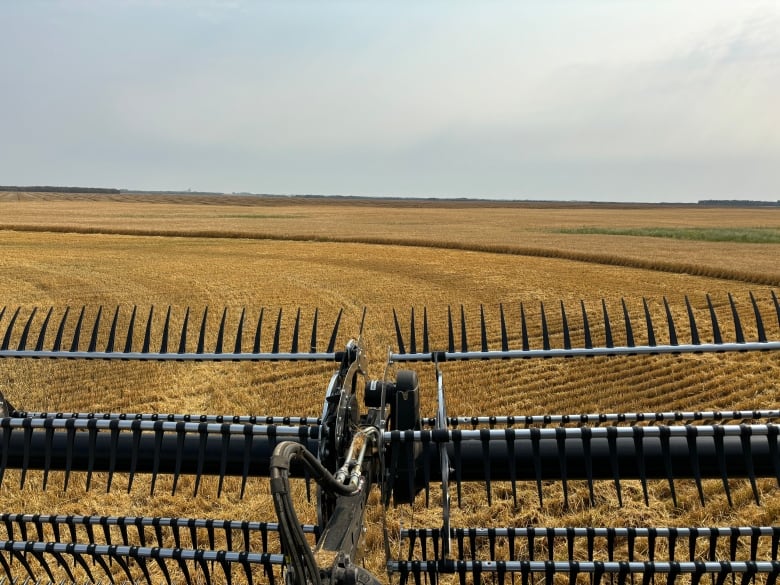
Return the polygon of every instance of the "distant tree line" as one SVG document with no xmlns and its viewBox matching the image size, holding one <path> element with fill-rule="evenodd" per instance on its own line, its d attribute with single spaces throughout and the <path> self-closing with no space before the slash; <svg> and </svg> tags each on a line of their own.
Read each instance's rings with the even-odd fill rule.
<svg viewBox="0 0 780 585">
<path fill-rule="evenodd" d="M 90 193 L 117 194 L 121 193 L 119 189 L 103 188 L 81 187 L 42 186 L 0 186 L 0 192 L 43 192 L 66 193 Z"/>
<path fill-rule="evenodd" d="M 780 200 L 775 202 L 771 201 L 749 200 L 699 200 L 698 205 L 715 206 L 732 206 L 736 207 L 753 206 L 780 206 Z"/>
</svg>

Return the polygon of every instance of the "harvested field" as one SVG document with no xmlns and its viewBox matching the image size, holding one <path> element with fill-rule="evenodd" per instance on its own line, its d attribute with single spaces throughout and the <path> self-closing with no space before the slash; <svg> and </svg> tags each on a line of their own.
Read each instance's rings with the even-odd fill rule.
<svg viewBox="0 0 780 585">
<path fill-rule="evenodd" d="M 435 344 L 444 344 L 446 308 L 463 306 L 476 341 L 480 304 L 485 307 L 491 344 L 497 344 L 499 302 L 515 324 L 521 301 L 533 323 L 532 340 L 538 347 L 540 302 L 549 310 L 551 335 L 561 337 L 559 301 L 566 303 L 574 344 L 581 343 L 582 328 L 577 319 L 580 299 L 597 314 L 602 298 L 617 316 L 622 298 L 638 323 L 644 296 L 660 324 L 663 296 L 674 306 L 681 339 L 689 338 L 683 298 L 687 294 L 701 323 L 707 323 L 706 292 L 724 318 L 723 337 L 734 336 L 728 321 L 728 291 L 748 315 L 751 290 L 764 308 L 770 307 L 770 287 L 780 285 L 780 244 L 686 241 L 640 236 L 559 233 L 561 229 L 586 228 L 709 227 L 780 228 L 780 210 L 634 206 L 618 207 L 381 202 L 351 204 L 345 201 L 232 198 L 229 206 L 207 198 L 194 203 L 164 198 L 159 204 L 147 198 L 0 194 L 0 304 L 10 308 L 0 320 L 0 332 L 5 331 L 11 310 L 21 305 L 23 317 L 35 306 L 56 310 L 121 306 L 125 320 L 134 304 L 141 315 L 173 305 L 178 324 L 185 306 L 200 316 L 208 305 L 214 336 L 222 306 L 233 324 L 244 306 L 255 320 L 261 307 L 292 317 L 299 306 L 306 321 L 317 306 L 324 330 L 344 308 L 340 343 L 357 334 L 362 309 L 367 308 L 365 344 L 371 358 L 371 377 L 382 377 L 388 347 L 393 344 L 392 308 L 407 317 L 411 306 L 428 309 Z M 444 364 L 450 415 L 511 415 L 594 412 L 776 408 L 780 388 L 780 359 L 771 353 Z M 332 366 L 283 364 L 161 364 L 25 360 L 0 362 L 0 388 L 15 406 L 31 410 L 162 412 L 318 416 Z M 597 507 L 587 506 L 584 486 L 570 486 L 570 507 L 564 511 L 560 486 L 544 484 L 544 504 L 540 507 L 534 485 L 522 486 L 517 508 L 506 486 L 494 486 L 494 507 L 486 507 L 484 488 L 467 489 L 453 525 L 638 526 L 779 524 L 780 492 L 771 481 L 758 482 L 763 506 L 755 506 L 748 482 L 732 481 L 734 506 L 729 508 L 719 482 L 706 482 L 707 507 L 699 505 L 695 487 L 679 481 L 679 506 L 672 506 L 666 483 L 651 483 L 650 505 L 645 507 L 639 486 L 626 481 L 623 508 L 618 508 L 612 483 L 597 485 Z M 228 479 L 224 493 L 217 498 L 216 481 L 206 481 L 195 498 L 192 478 L 183 478 L 172 496 L 170 478 L 162 478 L 151 496 L 146 478 L 137 478 L 132 493 L 125 494 L 126 478 L 119 478 L 108 497 L 101 477 L 87 493 L 84 477 L 75 475 L 64 492 L 62 474 L 52 474 L 47 492 L 41 491 L 42 474 L 30 472 L 21 490 L 18 475 L 8 472 L 0 490 L 4 511 L 160 515 L 273 520 L 265 478 L 252 479 L 246 498 L 238 499 L 238 479 Z M 388 510 L 391 534 L 401 526 L 438 526 L 438 490 L 432 489 L 430 510 L 420 496 L 413 506 Z M 376 500 L 368 518 L 367 566 L 383 575 L 382 512 Z M 433 415 L 435 384 L 431 365 L 419 365 L 425 416 Z M 314 510 L 300 485 L 296 496 L 303 521 L 314 521 Z M 780 339 L 780 324 L 769 311 L 764 316 L 769 338 Z M 604 343 L 604 328 L 594 323 L 594 343 Z M 620 344 L 624 324 L 613 323 Z M 746 322 L 746 334 L 755 336 L 755 324 Z M 637 325 L 638 343 L 646 333 Z"/>
</svg>

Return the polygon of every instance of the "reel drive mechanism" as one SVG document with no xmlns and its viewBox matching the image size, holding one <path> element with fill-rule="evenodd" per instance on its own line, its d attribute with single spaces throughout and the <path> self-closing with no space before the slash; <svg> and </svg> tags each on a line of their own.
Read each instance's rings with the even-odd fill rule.
<svg viewBox="0 0 780 585">
<path fill-rule="evenodd" d="M 367 360 L 359 337 L 335 352 L 341 313 L 336 317 L 326 351 L 317 350 L 318 311 L 313 316 L 309 347 L 300 351 L 301 312 L 296 313 L 289 353 L 281 350 L 282 313 L 278 312 L 269 351 L 263 351 L 263 309 L 258 314 L 251 351 L 244 349 L 246 311 L 240 314 L 231 351 L 227 349 L 227 310 L 223 311 L 214 348 L 206 348 L 208 309 L 203 313 L 194 352 L 187 339 L 190 312 L 187 308 L 176 341 L 169 307 L 157 339 L 153 308 L 141 327 L 134 307 L 125 327 L 119 308 L 113 313 L 106 342 L 101 337 L 102 308 L 90 317 L 82 307 L 74 327 L 68 325 L 69 312 L 0 309 L 0 326 L 4 326 L 0 357 L 178 361 L 332 361 L 338 365 L 328 386 L 321 418 L 109 413 L 52 413 L 19 411 L 3 399 L 0 426 L 0 483 L 7 469 L 18 469 L 22 487 L 30 469 L 42 470 L 44 490 L 51 470 L 63 471 L 65 490 L 73 473 L 86 473 L 87 490 L 95 473 L 106 474 L 108 491 L 117 473 L 127 474 L 129 491 L 137 474 L 150 474 L 152 493 L 159 474 L 171 475 L 174 493 L 182 475 L 193 475 L 196 494 L 205 475 L 218 476 L 218 496 L 226 476 L 241 476 L 241 498 L 249 477 L 269 476 L 276 519 L 272 521 L 142 517 L 75 516 L 3 513 L 7 539 L 0 541 L 0 564 L 6 574 L 32 577 L 80 574 L 148 580 L 158 573 L 168 582 L 276 580 L 281 575 L 290 583 L 379 583 L 359 562 L 368 492 L 377 484 L 385 504 L 409 504 L 423 491 L 428 505 L 431 485 L 441 486 L 442 521 L 435 527 L 402 529 L 403 558 L 387 557 L 387 571 L 404 582 L 456 573 L 462 581 L 480 582 L 489 573 L 502 584 L 509 574 L 540 575 L 549 583 L 557 572 L 599 581 L 604 574 L 642 575 L 645 582 L 660 573 L 670 582 L 683 573 L 696 582 L 709 573 L 721 583 L 732 574 L 774 582 L 779 572 L 780 526 L 643 528 L 451 527 L 450 496 L 453 487 L 460 504 L 463 482 L 483 482 L 487 504 L 493 503 L 492 483 L 509 481 L 514 506 L 518 507 L 518 483 L 533 483 L 543 506 L 543 482 L 559 482 L 567 506 L 570 480 L 586 481 L 592 506 L 596 481 L 612 482 L 622 506 L 622 480 L 639 480 L 647 503 L 649 480 L 665 480 L 676 506 L 676 481 L 692 479 L 704 504 L 703 479 L 719 479 L 731 504 L 730 479 L 747 478 L 758 503 L 757 478 L 780 478 L 777 411 L 628 413 L 528 416 L 450 417 L 446 410 L 443 369 L 451 361 L 780 350 L 780 306 L 774 291 L 764 305 L 750 294 L 755 340 L 747 340 L 735 299 L 718 306 L 705 297 L 711 340 L 702 341 L 692 304 L 684 299 L 690 343 L 680 341 L 671 309 L 664 299 L 665 344 L 647 302 L 643 302 L 644 343 L 637 343 L 628 307 L 622 302 L 621 346 L 604 301 L 597 320 L 581 302 L 578 329 L 585 343 L 575 347 L 563 302 L 560 306 L 560 330 L 551 331 L 543 304 L 540 308 L 540 337 L 530 333 L 522 304 L 516 332 L 499 306 L 500 349 L 490 349 L 486 315 L 480 310 L 478 349 L 470 347 L 464 309 L 456 328 L 451 310 L 447 312 L 446 343 L 436 349 L 426 310 L 423 314 L 420 349 L 413 310 L 407 339 L 394 312 L 397 350 L 390 352 L 389 363 L 432 362 L 437 384 L 437 409 L 432 417 L 421 417 L 418 373 L 399 369 L 394 379 L 366 380 Z M 289 478 L 317 482 L 317 525 L 301 525 L 295 512 Z M 606 539 L 608 561 L 594 557 L 594 542 Z M 606 343 L 595 346 L 590 324 L 598 322 Z M 735 341 L 725 341 L 720 329 L 725 314 Z M 686 559 L 673 555 L 678 540 L 689 543 Z M 535 558 L 540 548 L 549 551 L 546 559 Z M 709 547 L 705 558 L 699 552 L 704 541 Z M 92 330 L 85 344 L 81 334 Z M 758 551 L 771 550 L 766 559 Z"/>
</svg>

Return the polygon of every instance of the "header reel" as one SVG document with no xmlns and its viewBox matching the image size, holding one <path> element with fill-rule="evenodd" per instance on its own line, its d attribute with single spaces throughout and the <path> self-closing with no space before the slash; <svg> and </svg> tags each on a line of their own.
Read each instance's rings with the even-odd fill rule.
<svg viewBox="0 0 780 585">
<path fill-rule="evenodd" d="M 709 339 L 701 332 L 692 303 L 685 299 L 686 326 L 679 325 L 669 304 L 663 299 L 664 333 L 656 326 L 652 306 L 643 300 L 643 327 L 636 328 L 623 301 L 620 320 L 612 318 L 604 301 L 596 317 L 581 302 L 576 320 L 570 319 L 562 302 L 554 325 L 541 304 L 538 327 L 530 327 L 527 309 L 521 304 L 515 330 L 503 307 L 499 307 L 497 346 L 485 310 L 480 310 L 478 345 L 471 347 L 465 309 L 456 318 L 448 308 L 443 344 L 424 309 L 421 334 L 412 309 L 407 338 L 393 311 L 397 348 L 389 352 L 388 365 L 431 362 L 437 390 L 436 411 L 425 417 L 421 411 L 426 384 L 417 371 L 401 369 L 379 381 L 368 379 L 368 363 L 360 336 L 336 352 L 341 311 L 336 316 L 325 351 L 318 349 L 318 312 L 314 311 L 308 344 L 301 344 L 302 318 L 298 310 L 287 344 L 280 310 L 268 336 L 263 335 L 264 309 L 252 319 L 254 331 L 245 331 L 246 310 L 229 336 L 227 310 L 223 310 L 215 345 L 207 344 L 207 309 L 197 327 L 197 339 L 188 340 L 189 308 L 174 331 L 172 308 L 161 319 L 151 308 L 143 325 L 134 307 L 128 320 L 118 308 L 104 326 L 102 310 L 81 309 L 72 327 L 70 311 L 0 310 L 0 357 L 164 361 L 331 361 L 338 365 L 326 390 L 321 418 L 287 416 L 29 412 L 3 401 L 0 425 L 0 485 L 8 469 L 17 469 L 22 487 L 30 469 L 42 470 L 45 490 L 52 471 L 64 472 L 64 490 L 74 474 L 85 474 L 87 490 L 96 474 L 104 474 L 109 491 L 118 473 L 127 474 L 129 491 L 137 474 L 149 475 L 152 494 L 159 475 L 172 476 L 172 492 L 180 490 L 180 477 L 192 475 L 196 494 L 205 475 L 218 477 L 217 496 L 227 476 L 240 477 L 240 498 L 250 477 L 269 477 L 275 512 L 268 521 L 7 513 L 0 518 L 7 532 L 0 544 L 0 562 L 6 574 L 26 577 L 115 578 L 195 582 L 275 580 L 282 576 L 290 583 L 359 583 L 381 582 L 360 565 L 365 510 L 372 485 L 380 488 L 384 505 L 412 503 L 423 491 L 427 506 L 432 485 L 440 486 L 442 519 L 435 527 L 405 527 L 400 533 L 406 555 L 387 554 L 387 572 L 404 582 L 458 575 L 461 582 L 481 582 L 489 573 L 502 584 L 509 575 L 520 574 L 524 583 L 538 573 L 549 583 L 560 572 L 572 582 L 615 574 L 620 582 L 641 573 L 644 583 L 663 573 L 668 583 L 687 573 L 693 583 L 710 573 L 721 584 L 729 574 L 772 583 L 780 571 L 780 528 L 773 526 L 723 527 L 452 527 L 450 506 L 461 504 L 465 483 L 483 483 L 487 505 L 493 504 L 495 482 L 507 482 L 514 508 L 530 505 L 518 493 L 523 482 L 535 486 L 539 505 L 544 505 L 545 484 L 559 484 L 567 507 L 571 481 L 587 484 L 589 506 L 596 506 L 595 485 L 604 480 L 614 485 L 617 502 L 623 505 L 625 481 L 638 480 L 646 504 L 650 480 L 663 480 L 676 507 L 679 480 L 693 480 L 700 502 L 706 502 L 703 479 L 719 479 L 731 505 L 731 479 L 746 478 L 757 503 L 761 499 L 758 478 L 780 479 L 778 410 L 661 412 L 450 416 L 447 410 L 444 377 L 449 362 L 763 351 L 780 351 L 780 305 L 773 290 L 767 300 L 750 296 L 750 319 L 741 313 L 731 294 L 722 306 L 705 297 Z M 290 479 L 317 481 L 317 524 L 299 523 Z M 688 556 L 675 556 L 675 545 L 688 542 Z"/>
</svg>

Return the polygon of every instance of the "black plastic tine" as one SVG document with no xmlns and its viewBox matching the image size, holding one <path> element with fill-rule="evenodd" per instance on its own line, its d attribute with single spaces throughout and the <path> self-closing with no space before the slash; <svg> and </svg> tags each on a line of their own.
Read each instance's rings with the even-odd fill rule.
<svg viewBox="0 0 780 585">
<path fill-rule="evenodd" d="M 273 354 L 279 353 L 280 338 L 281 330 L 282 312 L 282 308 L 280 308 L 278 313 L 273 342 L 272 351 Z"/>
<path fill-rule="evenodd" d="M 207 423 L 201 423 L 198 430 L 199 436 L 199 448 L 197 462 L 196 478 L 194 486 L 193 497 L 197 497 L 198 492 L 203 473 L 203 468 L 205 460 L 205 452 L 208 435 L 207 430 Z"/>
<path fill-rule="evenodd" d="M 98 309 L 93 326 L 89 344 L 88 348 L 88 352 L 91 353 L 95 352 L 97 349 L 97 342 L 99 331 L 100 320 L 102 315 L 102 304 Z"/>
<path fill-rule="evenodd" d="M 455 351 L 454 332 L 451 307 L 448 304 L 447 312 L 448 326 L 448 349 L 449 353 L 454 353 Z"/>
<path fill-rule="evenodd" d="M 119 421 L 116 419 L 109 421 L 110 431 L 110 449 L 109 466 L 106 489 L 106 493 L 109 493 L 111 488 L 113 478 L 115 471 L 119 437 Z"/>
<path fill-rule="evenodd" d="M 227 469 L 228 452 L 230 443 L 230 424 L 222 424 L 221 441 L 221 457 L 218 484 L 217 497 L 221 497 L 224 481 L 226 475 Z"/>
<path fill-rule="evenodd" d="M 157 420 L 154 424 L 154 432 L 155 436 L 154 445 L 154 450 L 152 456 L 153 467 L 152 469 L 150 485 L 150 496 L 154 496 L 154 491 L 159 471 L 161 455 L 163 436 L 163 427 L 162 429 L 163 421 Z"/>
<path fill-rule="evenodd" d="M 678 344 L 675 326 L 672 314 L 666 297 L 663 297 L 664 304 L 669 334 L 669 345 L 676 346 Z"/>
<path fill-rule="evenodd" d="M 515 429 L 511 428 L 505 429 L 507 453 L 507 457 L 509 468 L 509 472 L 512 492 L 513 504 L 516 509 L 517 505 L 517 480 L 516 471 L 515 448 Z"/>
<path fill-rule="evenodd" d="M 13 558 L 16 558 L 22 565 L 27 572 L 30 577 L 34 582 L 38 581 L 36 578 L 35 574 L 30 565 L 26 557 L 26 555 L 17 550 L 12 551 Z"/>
<path fill-rule="evenodd" d="M 738 312 L 732 295 L 728 292 L 728 296 L 734 324 L 735 328 L 736 342 L 739 343 L 745 343 L 744 334 L 742 329 L 740 320 Z"/>
<path fill-rule="evenodd" d="M 643 296 L 642 300 L 646 326 L 648 339 L 648 346 L 656 346 L 655 334 L 653 325 L 652 320 L 649 309 L 646 299 Z"/>
<path fill-rule="evenodd" d="M 327 353 L 333 353 L 337 339 L 338 331 L 343 311 L 343 309 L 339 309 L 332 333 L 327 350 Z"/>
<path fill-rule="evenodd" d="M 565 307 L 563 302 L 561 299 L 560 303 L 563 335 L 564 349 L 571 349 L 571 343 L 570 334 L 567 317 L 565 311 Z"/>
<path fill-rule="evenodd" d="M 251 455 L 253 435 L 252 425 L 247 423 L 244 427 L 244 444 L 243 463 L 241 483 L 240 494 L 240 499 L 243 499 L 247 482 L 251 460 Z"/>
<path fill-rule="evenodd" d="M 29 465 L 30 451 L 30 447 L 32 436 L 32 428 L 30 425 L 31 419 L 27 418 L 23 420 L 24 428 L 24 434 L 23 457 L 20 479 L 20 489 L 23 489 L 25 483 L 27 472 Z"/>
<path fill-rule="evenodd" d="M 158 556 L 154 556 L 157 565 L 162 573 L 165 579 L 166 585 L 172 585 L 172 582 L 169 570 L 164 559 Z"/>
<path fill-rule="evenodd" d="M 686 425 L 686 440 L 688 445 L 689 455 L 689 463 L 695 482 L 700 502 L 703 506 L 705 502 L 702 483 L 702 478 L 699 465 L 697 438 L 698 430 L 696 426 L 688 424 L 690 425 Z"/>
<path fill-rule="evenodd" d="M 522 349 L 524 351 L 529 351 L 530 348 L 529 343 L 528 331 L 527 326 L 523 303 L 521 301 L 520 306 L 521 327 Z"/>
<path fill-rule="evenodd" d="M 430 351 L 429 346 L 429 331 L 427 311 L 427 307 L 423 306 L 423 347 L 422 351 L 427 354 Z"/>
<path fill-rule="evenodd" d="M 756 476 L 754 468 L 751 444 L 750 438 L 752 433 L 750 425 L 740 424 L 741 433 L 740 433 L 742 452 L 742 458 L 745 464 L 746 470 L 754 497 L 756 504 L 760 506 L 760 499 L 756 481 Z"/>
<path fill-rule="evenodd" d="M 132 485 L 136 474 L 137 465 L 140 448 L 141 430 L 139 420 L 134 420 L 131 426 L 132 434 L 131 461 L 128 476 L 128 480 L 127 493 L 130 493 L 132 489 Z"/>
<path fill-rule="evenodd" d="M 66 455 L 65 470 L 63 491 L 67 491 L 72 467 L 73 454 L 75 443 L 75 436 L 76 432 L 74 419 L 66 419 Z"/>
<path fill-rule="evenodd" d="M 152 326 L 154 310 L 153 304 L 150 308 L 148 316 L 144 335 L 144 339 L 142 347 L 142 353 L 147 353 L 150 351 L 151 337 Z"/>
<path fill-rule="evenodd" d="M 115 340 L 117 328 L 119 311 L 119 305 L 115 309 L 110 329 L 108 342 L 106 348 L 106 353 L 110 353 L 114 352 Z"/>
<path fill-rule="evenodd" d="M 621 302 L 623 313 L 625 325 L 626 333 L 626 343 L 628 347 L 634 347 L 635 343 L 633 334 L 633 330 L 629 314 L 626 303 L 624 298 L 621 298 Z"/>
<path fill-rule="evenodd" d="M 77 321 L 74 332 L 70 349 L 71 352 L 77 352 L 79 348 L 81 329 L 83 324 L 83 320 L 85 312 L 85 306 L 82 306 Z"/>
<path fill-rule="evenodd" d="M 397 342 L 398 346 L 399 353 L 404 354 L 406 353 L 399 322 L 397 316 L 396 310 L 393 307 L 393 316 Z"/>
<path fill-rule="evenodd" d="M 177 447 L 171 494 L 171 495 L 175 495 L 179 478 L 180 476 L 183 459 L 183 455 L 185 435 L 186 434 L 184 429 L 186 422 L 181 421 L 176 423 Z"/>
<path fill-rule="evenodd" d="M 153 583 L 152 579 L 147 566 L 146 558 L 139 555 L 139 556 L 134 557 L 136 564 L 140 567 L 146 581 L 148 585 L 152 585 Z"/>
<path fill-rule="evenodd" d="M 487 338 L 485 318 L 483 305 L 480 305 L 480 316 L 481 338 L 481 348 L 482 352 L 489 352 Z"/>
<path fill-rule="evenodd" d="M 4 307 L 0 308 L 0 320 L 2 319 L 5 313 L 7 307 L 6 306 L 2 306 Z"/>
<path fill-rule="evenodd" d="M 30 328 L 37 311 L 37 307 L 34 307 L 31 312 L 26 322 L 21 335 L 18 346 L 18 351 L 23 351 L 26 349 L 27 341 L 29 334 Z"/>
<path fill-rule="evenodd" d="M 550 342 L 546 316 L 543 302 L 540 302 L 541 326 L 542 330 L 543 344 L 543 350 L 550 350 L 551 347 Z"/>
<path fill-rule="evenodd" d="M 35 351 L 42 351 L 44 346 L 46 332 L 53 311 L 53 307 L 50 307 L 45 317 L 40 330 L 38 338 L 36 342 Z"/>
<path fill-rule="evenodd" d="M 689 321 L 691 333 L 691 345 L 700 345 L 700 339 L 693 311 L 687 295 L 686 294 L 685 301 L 686 309 Z"/>
<path fill-rule="evenodd" d="M 310 341 L 309 350 L 310 353 L 315 353 L 317 350 L 317 336 L 318 314 L 318 310 L 319 309 L 315 308 L 313 319 L 312 330 Z"/>
<path fill-rule="evenodd" d="M 608 426 L 607 431 L 608 447 L 610 458 L 610 465 L 612 470 L 613 480 L 615 485 L 619 508 L 623 506 L 621 485 L 620 480 L 617 447 L 617 428 L 613 426 Z"/>
<path fill-rule="evenodd" d="M 6 418 L 2 423 L 2 453 L 0 453 L 0 486 L 1 488 L 4 475 L 7 468 L 8 458 L 8 453 L 10 449 L 10 438 L 12 430 Z"/>
<path fill-rule="evenodd" d="M 169 305 L 167 309 L 162 334 L 162 339 L 160 349 L 160 354 L 166 354 L 168 351 L 168 343 L 170 322 L 171 312 L 171 306 Z"/>
<path fill-rule="evenodd" d="M 243 327 L 245 318 L 246 311 L 245 307 L 242 307 L 237 327 L 236 337 L 234 347 L 233 354 L 240 354 L 242 350 Z"/>
<path fill-rule="evenodd" d="M 67 562 L 64 558 L 62 554 L 57 552 L 51 552 L 57 562 L 58 566 L 62 567 L 65 571 L 71 583 L 76 583 L 77 581 L 74 575 L 70 569 Z M 86 572 L 90 580 L 94 581 L 94 580 L 88 568 L 85 572 Z M 74 553 L 73 557 L 77 556 L 80 557 L 80 555 Z M 74 558 L 74 567 L 76 562 Z"/>
<path fill-rule="evenodd" d="M 124 353 L 132 353 L 133 338 L 135 325 L 135 321 L 137 312 L 137 306 L 134 305 L 132 310 L 130 319 L 128 327 L 128 331 L 125 344 Z"/>
<path fill-rule="evenodd" d="M 778 325 L 780 328 L 780 302 L 774 291 L 771 291 L 771 295 L 775 309 L 778 321 Z"/>
<path fill-rule="evenodd" d="M 582 441 L 584 464 L 585 462 L 586 477 L 589 494 L 589 503 L 591 506 L 595 506 L 595 500 L 591 451 L 591 428 L 586 426 L 587 427 L 582 427 Z"/>
<path fill-rule="evenodd" d="M 217 337 L 215 352 L 217 354 L 223 353 L 224 337 L 225 329 L 227 314 L 227 307 L 224 306 Z"/>
<path fill-rule="evenodd" d="M 116 555 L 112 557 L 123 570 L 127 576 L 128 580 L 127 582 L 132 583 L 134 582 L 134 579 L 128 565 L 124 559 L 120 555 Z"/>
<path fill-rule="evenodd" d="M 643 438 L 644 436 L 644 427 L 640 426 L 633 426 L 633 436 L 635 451 L 635 461 L 636 459 L 638 469 L 644 498 L 645 506 L 649 506 L 649 498 L 645 463 Z"/>
<path fill-rule="evenodd" d="M 602 298 L 602 309 L 604 322 L 605 332 L 605 344 L 608 349 L 614 347 L 612 333 L 611 329 L 609 316 L 606 304 L 605 299 Z"/>
<path fill-rule="evenodd" d="M 91 486 L 91 482 L 94 470 L 94 464 L 97 447 L 96 445 L 97 441 L 97 419 L 92 418 L 88 422 L 89 443 L 88 450 L 88 465 L 86 483 L 86 490 L 89 491 Z"/>
<path fill-rule="evenodd" d="M 729 483 L 727 474 L 724 444 L 724 438 L 725 431 L 722 425 L 714 425 L 714 444 L 717 457 L 718 467 L 729 507 L 733 506 Z"/>
<path fill-rule="evenodd" d="M 588 317 L 584 302 L 585 301 L 581 300 L 581 308 L 583 324 L 584 335 L 585 349 L 592 349 L 592 339 L 590 330 Z"/>
<path fill-rule="evenodd" d="M 662 425 L 659 427 L 660 433 L 660 442 L 666 476 L 669 486 L 670 493 L 674 507 L 677 507 L 677 498 L 674 483 L 671 452 L 670 447 L 670 428 L 666 425 Z"/>
<path fill-rule="evenodd" d="M 543 506 L 542 477 L 540 450 L 540 431 L 537 427 L 533 427 L 530 429 L 532 448 L 532 456 L 538 497 L 540 507 Z"/>
<path fill-rule="evenodd" d="M 466 327 L 466 323 L 464 306 L 462 305 L 460 306 L 461 324 L 461 352 L 468 352 L 468 345 Z"/>
<path fill-rule="evenodd" d="M 564 510 L 569 510 L 569 503 L 568 476 L 566 460 L 566 446 L 565 427 L 556 427 L 556 440 L 559 454 L 559 467 L 563 490 L 564 506 Z M 552 554 L 552 547 L 550 547 L 550 554 Z"/>
<path fill-rule="evenodd" d="M 208 314 L 208 304 L 204 309 L 200 329 L 198 342 L 196 352 L 198 354 L 203 354 L 205 351 L 205 340 L 207 328 Z"/>
<path fill-rule="evenodd" d="M 715 310 L 713 305 L 709 294 L 706 294 L 706 298 L 707 302 L 712 325 L 713 333 L 713 340 L 715 344 L 722 344 L 722 337 Z"/>
<path fill-rule="evenodd" d="M 500 323 L 501 335 L 501 350 L 505 352 L 509 350 L 508 341 L 508 337 L 505 318 L 504 312 L 502 303 L 499 306 Z"/>
<path fill-rule="evenodd" d="M 12 333 L 15 323 L 20 312 L 20 307 L 17 307 L 10 320 L 4 336 L 0 350 L 7 350 L 9 346 Z"/>
<path fill-rule="evenodd" d="M 410 353 L 415 354 L 417 353 L 416 346 L 416 335 L 415 328 L 416 330 L 415 318 L 415 314 L 414 307 L 411 308 L 410 325 L 410 336 L 409 340 L 410 349 Z"/>
<path fill-rule="evenodd" d="M 491 474 L 490 457 L 490 440 L 489 429 L 481 429 L 480 434 L 481 434 L 483 465 L 483 470 L 486 487 L 486 491 L 488 506 L 492 506 Z"/>
<path fill-rule="evenodd" d="M 757 332 L 759 342 L 767 342 L 767 339 L 760 311 L 755 298 L 751 290 L 749 295 L 753 309 L 756 322 Z"/>
<path fill-rule="evenodd" d="M 260 353 L 261 349 L 261 340 L 262 326 L 264 314 L 264 308 L 261 308 L 258 318 L 255 333 L 253 345 L 253 353 Z"/>
<path fill-rule="evenodd" d="M 178 353 L 182 354 L 186 353 L 187 345 L 187 331 L 190 312 L 189 305 L 185 311 L 180 338 Z"/>
<path fill-rule="evenodd" d="M 48 482 L 48 478 L 51 466 L 51 457 L 53 446 L 53 442 L 54 430 L 52 426 L 52 420 L 50 419 L 44 422 L 45 427 L 44 456 L 44 460 L 42 484 L 42 488 L 45 492 Z M 0 467 L 0 474 L 3 472 Z M 0 475 L 0 484 L 2 479 Z"/>
</svg>

